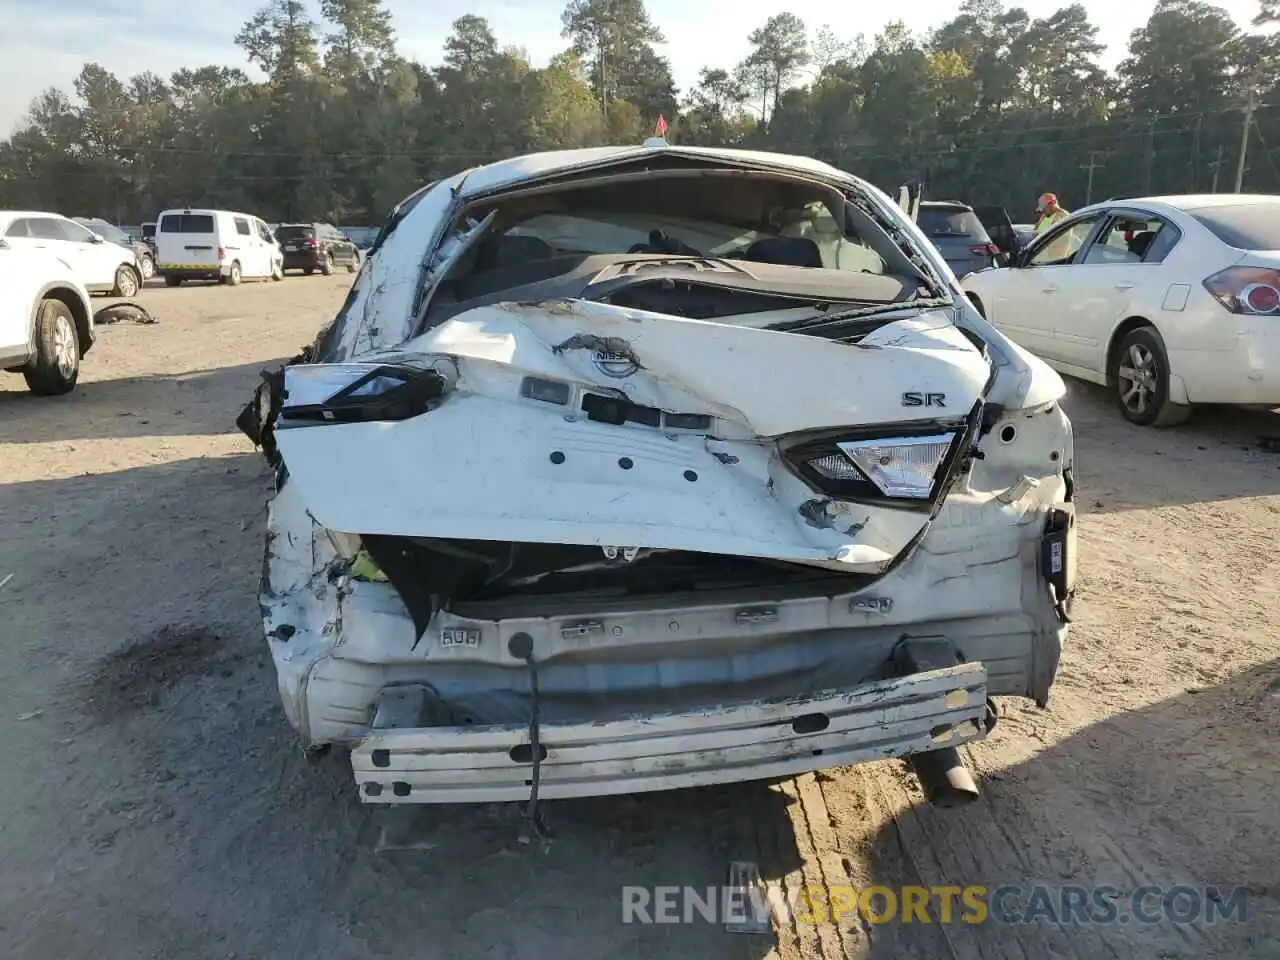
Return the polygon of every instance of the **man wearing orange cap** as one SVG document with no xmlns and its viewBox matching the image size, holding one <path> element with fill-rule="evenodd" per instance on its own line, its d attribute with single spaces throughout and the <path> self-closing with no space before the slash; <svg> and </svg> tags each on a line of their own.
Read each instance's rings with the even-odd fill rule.
<svg viewBox="0 0 1280 960">
<path fill-rule="evenodd" d="M 1058 204 L 1057 196 L 1052 193 L 1045 193 L 1040 196 L 1037 207 L 1038 218 L 1035 229 L 1036 235 L 1040 235 L 1057 223 L 1069 216 L 1069 212 Z"/>
</svg>

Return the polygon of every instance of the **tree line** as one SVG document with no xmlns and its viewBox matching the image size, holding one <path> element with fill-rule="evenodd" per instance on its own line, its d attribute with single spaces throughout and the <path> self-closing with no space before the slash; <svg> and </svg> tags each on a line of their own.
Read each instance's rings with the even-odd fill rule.
<svg viewBox="0 0 1280 960">
<path fill-rule="evenodd" d="M 190 67 L 165 78 L 146 71 L 126 79 L 88 62 L 70 91 L 47 89 L 0 151 L 0 207 L 47 209 L 135 224 L 170 206 L 218 206 L 253 211 L 268 219 L 374 223 L 418 185 L 482 162 L 534 151 L 641 141 L 664 115 L 672 142 L 772 150 L 815 156 L 890 189 L 907 180 L 924 181 L 926 196 L 1008 206 L 1015 220 L 1026 218 L 1037 194 L 1053 189 L 1069 207 L 1114 195 L 1226 191 L 1280 192 L 1280 42 L 1265 29 L 1280 23 L 1279 0 L 1264 0 L 1253 22 L 1241 28 L 1225 10 L 1200 0 L 1158 0 L 1148 22 L 1130 36 L 1126 55 L 1113 72 L 1102 68 L 1098 30 L 1078 2 L 1040 19 L 998 0 L 963 0 L 954 18 L 924 33 L 896 21 L 873 37 L 843 37 L 780 12 L 751 33 L 749 55 L 739 64 L 707 64 L 690 91 L 676 90 L 660 26 L 651 21 L 642 0 L 570 0 L 561 17 L 566 50 L 538 68 L 521 49 L 503 45 L 486 19 L 468 15 L 455 20 L 440 63 L 430 67 L 399 55 L 392 19 L 380 0 L 320 0 L 318 22 L 303 0 L 271 0 L 235 34 L 235 42 L 264 79 L 224 66 Z"/>
</svg>

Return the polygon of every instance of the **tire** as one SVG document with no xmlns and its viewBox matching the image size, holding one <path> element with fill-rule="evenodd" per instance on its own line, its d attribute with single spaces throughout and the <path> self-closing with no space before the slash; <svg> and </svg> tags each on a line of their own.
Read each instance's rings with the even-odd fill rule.
<svg viewBox="0 0 1280 960">
<path fill-rule="evenodd" d="M 179 276 L 165 275 L 164 280 L 167 287 L 177 287 L 181 286 L 183 282 L 183 278 Z"/>
<path fill-rule="evenodd" d="M 1192 406 L 1169 401 L 1169 363 L 1162 339 L 1153 326 L 1142 326 L 1125 335 L 1116 351 L 1109 377 L 1116 392 L 1116 399 L 1122 415 L 1132 423 L 1142 426 L 1171 427 L 1185 422 L 1191 414 Z"/>
<path fill-rule="evenodd" d="M 326 254 L 324 260 L 321 266 L 321 271 L 324 276 L 329 276 L 333 274 L 335 270 L 334 258 L 331 252 Z"/>
<path fill-rule="evenodd" d="M 348 274 L 357 272 L 361 264 L 360 254 L 358 252 L 354 252 L 347 265 L 347 270 Z"/>
<path fill-rule="evenodd" d="M 141 276 L 144 283 L 155 276 L 155 272 L 154 260 L 149 256 L 144 255 L 140 259 Z"/>
<path fill-rule="evenodd" d="M 240 261 L 233 261 L 224 280 L 227 285 L 236 286 L 240 284 L 242 278 Z"/>
<path fill-rule="evenodd" d="M 77 383 L 80 357 L 80 346 L 74 319 L 68 306 L 60 300 L 46 299 L 40 303 L 34 330 L 35 352 L 22 371 L 29 389 L 34 394 L 40 396 L 62 395 L 71 392 Z"/>
<path fill-rule="evenodd" d="M 282 266 L 273 263 L 270 277 L 272 281 L 278 282 L 284 280 L 284 271 Z"/>
<path fill-rule="evenodd" d="M 309 276 L 312 275 L 315 271 L 313 267 L 306 267 L 303 271 L 305 275 Z"/>
<path fill-rule="evenodd" d="M 135 297 L 142 287 L 142 279 L 138 271 L 132 266 L 125 264 L 117 268 L 115 275 L 115 283 L 110 295 L 127 299 Z"/>
</svg>

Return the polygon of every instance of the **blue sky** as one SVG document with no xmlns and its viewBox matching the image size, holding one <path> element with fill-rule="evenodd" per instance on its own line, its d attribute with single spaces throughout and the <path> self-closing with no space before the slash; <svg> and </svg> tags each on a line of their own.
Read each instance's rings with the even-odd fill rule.
<svg viewBox="0 0 1280 960">
<path fill-rule="evenodd" d="M 0 0 L 0 136 L 8 134 L 23 116 L 33 97 L 50 85 L 68 89 L 84 61 L 96 61 L 123 77 L 148 69 L 166 76 L 175 69 L 213 63 L 246 66 L 231 38 L 261 4 L 261 0 L 220 0 L 216 3 L 174 3 L 163 0 Z M 745 55 L 748 33 L 783 8 L 799 15 L 812 30 L 826 23 L 843 36 L 872 35 L 891 19 L 903 19 L 921 33 L 951 17 L 957 0 L 900 0 L 896 3 L 836 2 L 829 0 L 796 0 L 784 6 L 764 0 L 648 0 L 648 10 L 669 41 L 661 51 L 672 60 L 677 86 L 687 90 L 703 65 L 731 66 Z M 502 43 L 523 46 L 537 65 L 564 47 L 559 20 L 564 0 L 388 0 L 404 54 L 428 64 L 437 62 L 452 19 L 468 12 L 487 17 Z M 1101 28 L 1109 65 L 1119 59 L 1130 31 L 1144 23 L 1154 5 L 1153 0 L 1083 0 L 1094 22 Z M 1257 0 L 1220 0 L 1219 4 L 1245 26 L 1257 9 Z M 1046 16 L 1070 0 L 1023 0 L 1007 4 L 1023 6 L 1033 16 Z M 318 18 L 319 0 L 308 0 Z"/>
</svg>

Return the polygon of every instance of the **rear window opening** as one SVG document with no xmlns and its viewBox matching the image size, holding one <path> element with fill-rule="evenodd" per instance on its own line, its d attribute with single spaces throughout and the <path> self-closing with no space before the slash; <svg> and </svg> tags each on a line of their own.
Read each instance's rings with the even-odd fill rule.
<svg viewBox="0 0 1280 960">
<path fill-rule="evenodd" d="M 641 179 L 622 170 L 608 177 L 518 192 L 493 204 L 479 204 L 461 214 L 456 230 L 468 232 L 463 250 L 441 279 L 421 328 L 425 330 L 471 307 L 508 300 L 584 299 L 678 316 L 755 324 L 809 319 L 830 312 L 907 300 L 921 287 L 910 261 L 877 224 L 837 192 L 807 181 L 692 169 Z"/>
<path fill-rule="evenodd" d="M 274 231 L 277 238 L 281 240 L 304 238 L 310 238 L 315 236 L 315 229 L 309 226 L 289 225 L 281 225 Z"/>
<path fill-rule="evenodd" d="M 194 234 L 211 234 L 215 232 L 214 216 L 207 214 L 167 214 L 161 218 L 158 230 L 165 233 Z"/>
<path fill-rule="evenodd" d="M 843 220 L 842 199 L 815 185 L 764 177 L 674 176 L 640 182 L 630 179 L 608 180 L 515 198 L 502 205 L 474 264 L 474 272 L 485 272 L 540 260 L 599 255 L 654 255 L 720 258 L 877 274 L 886 273 L 885 259 Z"/>
</svg>

